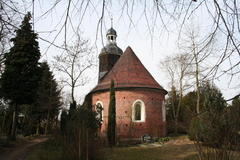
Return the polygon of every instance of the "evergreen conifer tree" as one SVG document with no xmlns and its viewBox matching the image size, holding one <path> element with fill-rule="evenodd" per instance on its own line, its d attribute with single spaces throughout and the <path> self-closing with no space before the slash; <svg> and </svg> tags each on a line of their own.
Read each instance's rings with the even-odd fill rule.
<svg viewBox="0 0 240 160">
<path fill-rule="evenodd" d="M 55 121 L 57 119 L 60 108 L 62 104 L 60 100 L 61 99 L 60 95 L 60 91 L 57 87 L 57 84 L 51 71 L 46 61 L 40 64 L 41 72 L 41 78 L 39 82 L 39 85 L 37 93 L 37 100 L 32 110 L 33 111 L 32 116 L 35 121 L 35 124 L 37 124 L 36 128 L 38 131 L 40 123 L 40 122 L 44 120 L 46 121 L 45 128 L 45 134 L 47 134 L 49 129 L 51 128 L 50 123 Z"/>
<path fill-rule="evenodd" d="M 66 110 L 62 110 L 60 122 L 60 127 L 62 135 L 63 134 L 65 134 L 66 130 L 67 123 L 68 117 L 67 111 Z"/>
<path fill-rule="evenodd" d="M 221 92 L 214 84 L 210 84 L 209 82 L 205 82 L 207 83 L 203 84 L 202 91 L 200 92 L 204 93 L 204 100 L 203 107 L 204 111 L 207 111 L 214 114 L 217 112 L 221 113 L 227 106 L 227 104 L 223 97 L 222 93 Z"/>
<path fill-rule="evenodd" d="M 109 145 L 112 146 L 116 144 L 116 103 L 115 96 L 114 81 L 111 81 L 110 96 L 109 108 L 108 117 L 108 128 L 107 132 L 108 140 Z"/>
<path fill-rule="evenodd" d="M 74 114 L 75 114 L 77 107 L 76 101 L 74 101 L 70 103 L 70 105 L 68 117 L 70 119 L 72 119 Z"/>
<path fill-rule="evenodd" d="M 39 75 L 39 69 L 38 62 L 40 58 L 40 54 L 39 47 L 37 40 L 37 34 L 33 31 L 30 23 L 31 15 L 30 13 L 27 13 L 23 20 L 21 26 L 20 24 L 20 29 L 16 30 L 16 37 L 11 40 L 13 42 L 13 46 L 8 53 L 5 54 L 5 68 L 0 81 L 0 85 L 2 90 L 2 95 L 5 99 L 10 101 L 12 114 L 12 120 L 11 131 L 9 137 L 10 139 L 15 140 L 16 124 L 16 120 L 18 113 L 17 113 L 19 109 L 19 105 L 24 104 L 32 104 L 36 97 L 36 92 L 38 87 Z"/>
</svg>

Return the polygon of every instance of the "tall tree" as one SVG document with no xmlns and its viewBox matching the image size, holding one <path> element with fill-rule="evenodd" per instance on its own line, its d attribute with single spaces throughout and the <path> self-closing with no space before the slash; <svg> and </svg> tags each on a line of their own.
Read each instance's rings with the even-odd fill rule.
<svg viewBox="0 0 240 160">
<path fill-rule="evenodd" d="M 115 95 L 114 82 L 113 80 L 111 81 L 110 96 L 109 108 L 108 115 L 108 127 L 107 131 L 108 141 L 109 145 L 112 146 L 116 144 L 116 104 Z"/>
<path fill-rule="evenodd" d="M 221 92 L 214 84 L 210 84 L 210 82 L 206 82 L 202 84 L 202 91 L 200 92 L 204 93 L 204 97 L 203 110 L 211 113 L 212 112 L 217 112 L 215 111 L 222 112 L 227 106 L 227 104 L 223 97 L 223 96 Z"/>
<path fill-rule="evenodd" d="M 197 115 L 201 112 L 200 109 L 200 98 L 201 98 L 200 94 L 200 90 L 201 86 L 200 85 L 203 80 L 207 78 L 207 72 L 208 68 L 214 67 L 212 66 L 207 65 L 212 63 L 206 63 L 211 55 L 213 54 L 213 49 L 215 44 L 214 41 L 214 37 L 211 38 L 213 39 L 209 42 L 210 41 L 204 41 L 202 37 L 204 36 L 200 34 L 201 32 L 199 27 L 195 27 L 193 23 L 192 23 L 187 27 L 185 28 L 186 32 L 182 38 L 180 43 L 180 50 L 185 53 L 189 54 L 189 69 L 188 74 L 189 72 L 189 77 L 194 79 L 194 87 L 196 91 L 197 96 L 196 107 L 195 106 Z M 205 74 L 205 75 L 202 74 L 206 73 Z"/>
<path fill-rule="evenodd" d="M 175 87 L 173 86 L 171 89 L 170 93 L 169 91 L 169 96 L 166 100 L 167 115 L 167 119 L 169 122 L 173 122 L 174 124 L 174 132 L 177 133 L 178 131 L 178 124 L 180 112 L 179 103 L 180 96 L 177 92 Z"/>
<path fill-rule="evenodd" d="M 208 82 L 201 85 L 204 87 L 202 88 L 204 95 L 203 110 L 205 111 L 199 114 L 194 118 L 192 120 L 189 132 L 189 136 L 194 140 L 197 150 L 199 159 L 203 160 L 208 159 L 216 159 L 220 160 L 233 159 L 239 159 L 239 155 L 233 153 L 239 149 L 240 142 L 239 139 L 239 109 L 232 107 L 227 107 L 227 104 L 222 95 L 221 91 L 212 84 Z"/>
<path fill-rule="evenodd" d="M 50 124 L 57 120 L 60 108 L 62 104 L 61 102 L 60 89 L 58 89 L 58 87 L 53 75 L 46 61 L 40 64 L 41 70 L 41 78 L 39 82 L 39 85 L 37 93 L 37 100 L 33 110 L 37 116 L 35 117 L 38 123 L 37 122 L 38 125 L 37 130 L 39 126 L 41 121 L 45 121 L 46 122 L 44 132 L 46 134 L 48 134 L 50 128 L 51 128 Z"/>
<path fill-rule="evenodd" d="M 29 104 L 33 103 L 36 97 L 37 88 L 39 79 L 39 71 L 38 62 L 40 58 L 40 53 L 38 44 L 37 39 L 37 34 L 33 31 L 30 23 L 31 15 L 30 13 L 27 13 L 22 22 L 20 29 L 16 30 L 16 37 L 12 39 L 13 45 L 9 52 L 4 55 L 6 60 L 5 61 L 5 68 L 0 81 L 4 99 L 10 100 L 11 105 L 12 109 L 12 124 L 10 138 L 14 140 L 16 138 L 15 134 L 16 130 L 16 118 L 18 113 L 19 105 L 24 104 Z"/>
<path fill-rule="evenodd" d="M 189 58 L 189 54 L 178 54 L 172 57 L 167 57 L 163 62 L 162 60 L 161 64 L 163 67 L 163 68 L 167 73 L 170 78 L 171 82 L 172 96 L 175 94 L 175 96 L 179 96 L 177 102 L 177 107 L 174 100 L 174 103 L 170 97 L 169 100 L 173 102 L 170 102 L 169 105 L 173 105 L 170 108 L 174 109 L 172 110 L 175 127 L 175 133 L 177 133 L 178 128 L 178 124 L 179 116 L 182 106 L 182 101 L 183 93 L 187 86 L 189 86 L 185 82 L 186 77 L 189 69 L 189 63 L 190 59 Z"/>
<path fill-rule="evenodd" d="M 239 113 L 240 115 L 240 98 L 238 97 L 234 99 L 233 99 L 232 103 L 232 107 L 233 107 L 239 110 L 238 114 Z M 240 116 L 238 116 L 239 117 L 240 119 Z"/>
</svg>

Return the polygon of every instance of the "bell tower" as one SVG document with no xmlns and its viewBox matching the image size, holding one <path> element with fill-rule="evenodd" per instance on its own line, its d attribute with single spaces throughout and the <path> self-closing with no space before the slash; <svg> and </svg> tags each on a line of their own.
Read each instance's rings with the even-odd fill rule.
<svg viewBox="0 0 240 160">
<path fill-rule="evenodd" d="M 99 77 L 98 79 L 100 83 L 100 81 L 112 68 L 116 62 L 120 57 L 122 55 L 123 51 L 118 47 L 116 42 L 117 34 L 116 30 L 111 27 L 107 32 L 106 36 L 107 42 L 106 46 L 103 47 L 99 55 Z"/>
</svg>

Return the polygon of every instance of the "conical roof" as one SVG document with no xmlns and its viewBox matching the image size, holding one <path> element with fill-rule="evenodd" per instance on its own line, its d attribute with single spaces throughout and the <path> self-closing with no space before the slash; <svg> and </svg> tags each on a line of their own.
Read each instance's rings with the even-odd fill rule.
<svg viewBox="0 0 240 160">
<path fill-rule="evenodd" d="M 127 48 L 123 54 L 119 59 L 114 66 L 102 79 L 98 84 L 92 91 L 93 92 L 101 91 L 104 90 L 108 90 L 110 86 L 111 80 L 114 80 L 116 89 L 123 88 L 145 88 L 161 90 L 167 95 L 167 91 L 162 88 L 164 87 L 161 87 L 147 70 L 133 51 L 130 47 L 127 47 Z"/>
</svg>

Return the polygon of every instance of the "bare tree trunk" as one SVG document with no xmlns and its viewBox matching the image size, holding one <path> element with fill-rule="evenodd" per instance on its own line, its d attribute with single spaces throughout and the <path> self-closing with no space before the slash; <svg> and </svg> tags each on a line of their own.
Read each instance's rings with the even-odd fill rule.
<svg viewBox="0 0 240 160">
<path fill-rule="evenodd" d="M 47 120 L 47 122 L 45 126 L 45 135 L 49 134 L 48 133 L 49 123 L 50 111 L 48 110 L 50 110 L 48 106 Z"/>
<path fill-rule="evenodd" d="M 175 117 L 174 124 L 174 133 L 177 134 L 178 132 L 178 117 Z"/>
<path fill-rule="evenodd" d="M 6 112 L 5 112 L 1 126 L 1 129 L 0 134 L 3 134 L 5 132 L 3 131 L 5 127 L 6 116 Z"/>
<path fill-rule="evenodd" d="M 81 130 L 82 130 L 80 125 L 79 132 L 78 137 L 79 135 L 78 140 L 78 159 L 81 160 Z"/>
<path fill-rule="evenodd" d="M 196 111 L 198 115 L 200 112 L 200 94 L 199 79 L 199 74 L 198 63 L 196 63 L 196 84 L 197 94 L 197 98 Z"/>
<path fill-rule="evenodd" d="M 71 76 L 70 74 L 71 82 L 71 89 L 72 103 L 74 103 L 75 102 L 74 95 L 75 82 L 74 81 L 74 76 L 75 62 L 77 54 L 75 55 L 74 55 L 72 64 L 71 65 Z"/>
<path fill-rule="evenodd" d="M 16 140 L 16 123 L 17 109 L 17 104 L 15 104 L 14 107 L 13 112 L 12 123 L 10 137 L 11 140 Z"/>
<path fill-rule="evenodd" d="M 39 124 L 40 126 L 39 122 L 38 122 L 36 130 L 36 135 L 39 135 Z"/>
<path fill-rule="evenodd" d="M 47 117 L 47 122 L 45 128 L 45 135 L 47 135 L 49 131 L 49 127 L 50 115 L 50 111 L 52 99 L 51 100 L 52 92 L 52 83 L 51 81 L 50 92 L 50 97 L 49 102 L 50 102 L 48 106 Z"/>
<path fill-rule="evenodd" d="M 193 52 L 195 63 L 195 72 L 196 86 L 197 98 L 196 109 L 196 113 L 199 114 L 200 112 L 200 95 L 199 80 L 199 69 L 198 54 L 196 52 L 196 47 L 194 38 L 195 38 L 193 35 L 192 40 Z"/>
<path fill-rule="evenodd" d="M 175 134 L 179 131 L 177 129 L 178 121 L 177 114 L 175 108 L 174 102 L 174 98 L 172 96 L 172 107 L 173 111 L 172 114 L 173 112 L 174 124 L 174 130 Z"/>
<path fill-rule="evenodd" d="M 175 116 L 176 116 L 175 119 L 175 134 L 179 133 L 178 132 L 178 122 L 180 110 L 182 101 L 183 91 L 183 81 L 184 71 L 182 71 L 181 75 L 182 73 L 182 75 L 179 81 L 180 85 L 180 94 L 178 103 L 177 110 Z"/>
<path fill-rule="evenodd" d="M 86 160 L 90 159 L 88 157 L 88 144 L 89 146 L 88 141 L 88 130 L 87 128 L 86 137 Z"/>
<path fill-rule="evenodd" d="M 73 104 L 75 100 L 74 97 L 74 90 L 75 86 L 72 86 L 71 88 L 71 92 L 72 102 Z M 72 83 L 72 85 L 73 85 L 73 84 Z"/>
</svg>

